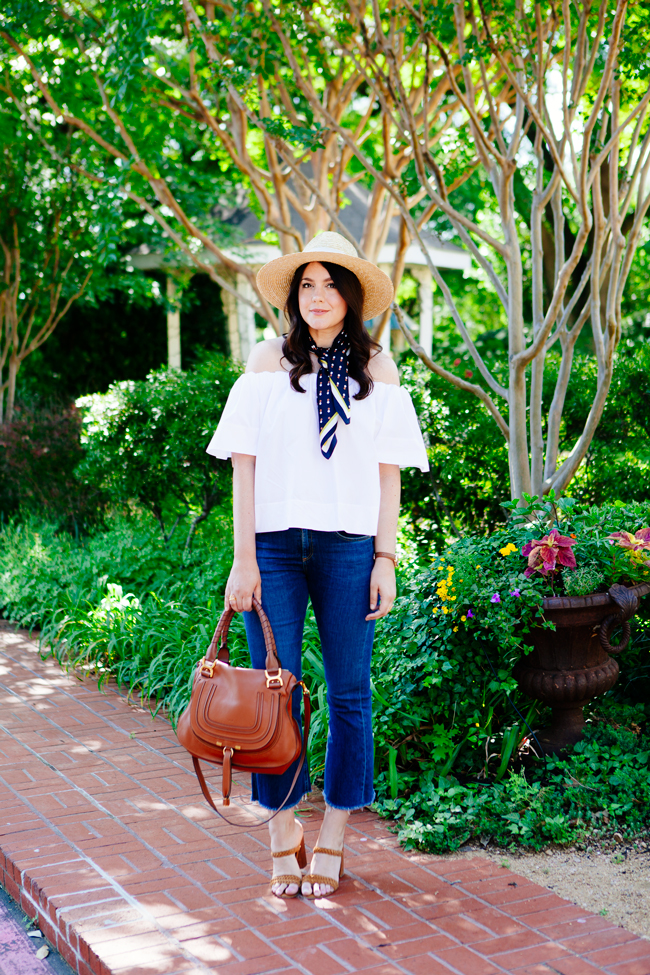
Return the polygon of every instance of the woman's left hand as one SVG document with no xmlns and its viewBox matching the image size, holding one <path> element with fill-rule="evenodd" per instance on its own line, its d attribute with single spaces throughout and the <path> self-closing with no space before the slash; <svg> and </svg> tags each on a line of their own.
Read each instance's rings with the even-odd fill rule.
<svg viewBox="0 0 650 975">
<path fill-rule="evenodd" d="M 392 561 L 386 558 L 377 558 L 374 564 L 370 581 L 370 606 L 371 612 L 365 617 L 366 621 L 375 620 L 388 614 L 392 608 L 396 597 L 395 567 Z"/>
</svg>

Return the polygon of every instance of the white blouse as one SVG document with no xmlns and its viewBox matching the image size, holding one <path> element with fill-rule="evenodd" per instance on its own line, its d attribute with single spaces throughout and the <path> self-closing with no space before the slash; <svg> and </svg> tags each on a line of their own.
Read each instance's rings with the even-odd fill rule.
<svg viewBox="0 0 650 975">
<path fill-rule="evenodd" d="M 279 531 L 294 527 L 326 531 L 339 531 L 374 536 L 377 532 L 380 498 L 379 463 L 428 469 L 428 459 L 414 408 L 409 394 L 397 385 L 375 382 L 372 393 L 362 401 L 352 398 L 359 388 L 355 380 L 350 379 L 351 420 L 347 426 L 340 419 L 336 430 L 337 444 L 330 459 L 325 459 L 320 451 L 316 391 L 317 372 L 303 376 L 299 382 L 307 391 L 301 394 L 292 389 L 288 371 L 245 373 L 234 384 L 216 431 L 207 449 L 215 457 L 226 459 L 234 452 L 256 456 L 255 477 L 255 515 L 257 532 Z"/>
</svg>

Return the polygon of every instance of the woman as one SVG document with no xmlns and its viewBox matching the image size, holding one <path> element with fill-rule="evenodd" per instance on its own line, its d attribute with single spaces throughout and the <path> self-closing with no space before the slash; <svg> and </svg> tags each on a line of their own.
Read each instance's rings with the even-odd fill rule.
<svg viewBox="0 0 650 975">
<path fill-rule="evenodd" d="M 259 343 L 250 354 L 245 373 L 235 384 L 208 451 L 219 458 L 231 457 L 234 470 L 234 560 L 226 590 L 225 603 L 244 613 L 252 666 L 264 668 L 265 648 L 259 620 L 251 610 L 253 594 L 262 602 L 273 629 L 281 664 L 300 679 L 302 634 L 309 597 L 312 603 L 321 639 L 330 717 L 324 778 L 325 815 L 307 876 L 300 875 L 305 862 L 303 831 L 292 810 L 310 790 L 309 770 L 305 765 L 286 805 L 269 824 L 273 863 L 272 892 L 281 897 L 326 896 L 336 891 L 343 866 L 344 833 L 349 812 L 374 801 L 370 665 L 375 621 L 389 612 L 395 599 L 395 551 L 400 489 L 400 465 L 428 469 L 426 454 L 410 397 L 400 388 L 396 366 L 372 339 L 363 323 L 386 309 L 394 296 L 390 279 L 372 263 L 358 258 L 353 247 L 339 234 L 327 232 L 311 241 L 302 253 L 276 258 L 260 270 L 256 283 L 273 306 L 284 309 L 290 326 L 287 336 Z M 282 775 L 253 775 L 253 798 L 268 810 L 278 809 L 285 800 L 295 772 L 295 764 Z M 299 714 L 300 688 L 293 704 Z"/>
</svg>

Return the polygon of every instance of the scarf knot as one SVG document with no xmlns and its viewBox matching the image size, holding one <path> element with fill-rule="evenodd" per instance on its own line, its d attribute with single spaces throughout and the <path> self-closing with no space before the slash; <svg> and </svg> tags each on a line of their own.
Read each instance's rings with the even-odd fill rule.
<svg viewBox="0 0 650 975">
<path fill-rule="evenodd" d="M 316 356 L 320 366 L 317 376 L 317 404 L 318 408 L 321 452 L 325 459 L 330 459 L 337 444 L 336 430 L 340 418 L 346 425 L 350 423 L 350 403 L 348 377 L 349 341 L 346 333 L 343 328 L 329 348 L 319 348 L 310 335 L 310 349 Z"/>
</svg>

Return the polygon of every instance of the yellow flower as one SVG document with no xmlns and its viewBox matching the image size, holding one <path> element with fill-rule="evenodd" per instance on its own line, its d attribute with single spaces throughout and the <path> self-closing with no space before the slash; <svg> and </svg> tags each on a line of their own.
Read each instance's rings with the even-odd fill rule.
<svg viewBox="0 0 650 975">
<path fill-rule="evenodd" d="M 476 727 L 480 727 L 480 725 L 477 721 L 476 726 Z"/>
<path fill-rule="evenodd" d="M 499 550 L 501 555 L 505 557 L 511 553 L 517 551 L 517 547 L 513 543 L 509 543 L 504 547 Z"/>
<path fill-rule="evenodd" d="M 461 615 L 461 620 L 462 622 L 466 622 L 467 618 L 464 614 L 462 617 Z"/>
<path fill-rule="evenodd" d="M 458 631 L 458 627 L 456 626 L 454 627 L 453 628 L 453 632 L 457 632 Z"/>
<path fill-rule="evenodd" d="M 441 608 L 444 615 L 447 615 L 449 611 L 447 607 L 445 606 Z"/>
</svg>

